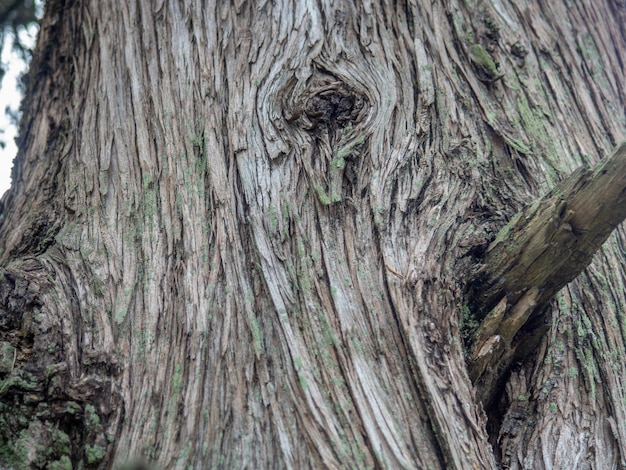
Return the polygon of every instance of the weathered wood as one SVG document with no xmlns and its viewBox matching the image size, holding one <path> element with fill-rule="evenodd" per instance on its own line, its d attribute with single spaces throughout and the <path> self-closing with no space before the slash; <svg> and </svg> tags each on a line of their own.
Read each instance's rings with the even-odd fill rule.
<svg viewBox="0 0 626 470">
<path fill-rule="evenodd" d="M 593 256 L 612 232 L 626 217 L 626 142 L 623 142 L 606 158 L 592 168 L 581 167 L 541 199 L 518 213 L 497 235 L 486 251 L 483 270 L 479 271 L 481 292 L 477 299 L 482 307 L 489 309 L 506 294 L 509 303 L 515 303 L 528 290 L 534 287 L 542 291 L 537 300 L 544 301 L 579 274 L 591 261 Z"/>
<path fill-rule="evenodd" d="M 543 197 L 518 213 L 500 231 L 487 249 L 482 268 L 478 271 L 475 285 L 477 314 L 484 317 L 474 334 L 470 351 L 470 375 L 479 388 L 479 395 L 484 398 L 491 397 L 500 383 L 501 374 L 506 371 L 514 359 L 520 342 L 528 341 L 527 337 L 515 339 L 533 313 L 541 311 L 556 292 L 582 272 L 591 262 L 594 255 L 614 230 L 626 217 L 626 142 L 622 142 L 607 157 L 592 168 L 581 167 Z"/>
<path fill-rule="evenodd" d="M 583 162 L 595 162 L 610 143 L 626 139 L 626 123 L 617 117 L 626 106 L 626 50 L 614 0 L 532 2 L 445 1 L 257 1 L 49 0 L 30 72 L 13 187 L 2 202 L 4 219 L 0 224 L 0 366 L 0 439 L 0 467 L 117 468 L 135 458 L 162 468 L 576 468 L 615 468 L 626 451 L 626 403 L 622 385 L 626 362 L 602 357 L 608 349 L 626 358 L 621 314 L 626 310 L 620 232 L 602 249 L 602 260 L 557 294 L 549 333 L 505 384 L 505 399 L 488 422 L 468 374 L 460 326 L 468 307 L 464 293 L 466 274 L 484 245 L 513 214 Z M 536 298 L 529 290 L 509 321 L 522 323 Z"/>
</svg>

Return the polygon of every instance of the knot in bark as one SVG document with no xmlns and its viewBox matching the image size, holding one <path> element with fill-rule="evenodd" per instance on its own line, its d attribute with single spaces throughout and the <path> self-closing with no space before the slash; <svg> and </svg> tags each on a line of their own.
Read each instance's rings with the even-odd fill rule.
<svg viewBox="0 0 626 470">
<path fill-rule="evenodd" d="M 362 122 L 367 114 L 369 107 L 369 102 L 364 92 L 358 90 L 341 79 L 331 74 L 316 71 L 303 87 L 293 82 L 288 85 L 288 97 L 283 104 L 285 117 L 288 121 L 295 122 L 301 127 L 310 131 L 322 126 L 332 132 Z"/>
<path fill-rule="evenodd" d="M 312 122 L 321 123 L 331 126 L 340 127 L 344 127 L 348 124 L 358 121 L 360 112 L 364 109 L 365 98 L 340 81 L 335 81 L 310 90 L 311 95 L 306 104 L 305 111 L 306 115 Z"/>
</svg>

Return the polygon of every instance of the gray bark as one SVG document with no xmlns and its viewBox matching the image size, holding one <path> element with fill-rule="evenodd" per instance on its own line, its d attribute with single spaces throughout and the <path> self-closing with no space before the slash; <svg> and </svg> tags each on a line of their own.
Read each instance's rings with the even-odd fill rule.
<svg viewBox="0 0 626 470">
<path fill-rule="evenodd" d="M 626 56 L 623 7 L 618 1 L 537 3 L 337 1 L 215 2 L 49 1 L 29 77 L 13 186 L 3 201 L 5 214 L 0 229 L 0 303 L 2 323 L 0 369 L 0 463 L 10 466 L 112 468 L 137 459 L 166 468 L 368 468 L 618 468 L 626 455 L 626 402 L 621 380 L 626 371 L 623 313 L 626 309 L 623 230 L 619 227 L 583 274 L 557 294 L 534 352 L 515 364 L 485 413 L 469 377 L 462 331 L 470 317 L 468 285 L 487 245 L 516 212 L 541 196 L 579 166 L 594 163 L 626 136 Z"/>
</svg>

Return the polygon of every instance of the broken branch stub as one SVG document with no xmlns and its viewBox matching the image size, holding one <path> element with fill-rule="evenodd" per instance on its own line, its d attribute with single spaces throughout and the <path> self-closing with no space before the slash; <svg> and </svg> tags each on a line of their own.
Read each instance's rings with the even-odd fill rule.
<svg viewBox="0 0 626 470">
<path fill-rule="evenodd" d="M 476 303 L 484 320 L 474 334 L 470 350 L 470 375 L 475 382 L 480 379 L 486 388 L 495 384 L 514 358 L 515 336 L 533 313 L 544 307 L 557 291 L 572 280 L 591 263 L 593 256 L 612 232 L 626 217 L 626 142 L 622 142 L 610 155 L 592 168 L 579 168 L 541 199 L 522 210 L 502 229 L 487 249 L 483 266 L 477 276 Z M 495 375 L 488 379 L 485 375 Z M 510 320 L 517 314 L 515 321 Z"/>
</svg>

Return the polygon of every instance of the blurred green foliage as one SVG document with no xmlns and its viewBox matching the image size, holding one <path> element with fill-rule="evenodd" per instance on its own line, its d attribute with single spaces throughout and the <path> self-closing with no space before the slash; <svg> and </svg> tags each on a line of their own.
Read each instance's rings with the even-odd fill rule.
<svg viewBox="0 0 626 470">
<path fill-rule="evenodd" d="M 34 25 L 37 25 L 43 10 L 43 0 L 0 0 L 0 54 L 4 49 L 5 44 L 9 42 L 12 48 L 22 60 L 25 64 L 30 61 L 30 40 L 27 45 L 23 42 L 23 38 L 28 36 L 20 33 L 25 32 Z M 19 110 L 8 107 L 4 111 L 11 125 L 16 125 L 19 118 Z M 0 93 L 2 90 L 2 80 L 10 64 L 3 62 L 0 57 Z M 5 147 L 6 143 L 2 137 L 0 137 L 0 149 Z M 0 136 L 4 133 L 4 129 L 0 129 Z M 18 80 L 18 89 L 21 84 Z"/>
<path fill-rule="evenodd" d="M 13 41 L 13 48 L 21 55 L 24 60 L 28 60 L 29 48 L 21 42 L 19 32 L 38 22 L 39 13 L 42 2 L 34 0 L 0 0 L 0 51 L 4 46 L 6 38 L 11 34 Z M 6 64 L 0 63 L 0 81 L 5 72 Z"/>
</svg>

